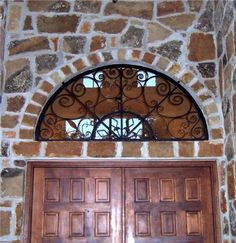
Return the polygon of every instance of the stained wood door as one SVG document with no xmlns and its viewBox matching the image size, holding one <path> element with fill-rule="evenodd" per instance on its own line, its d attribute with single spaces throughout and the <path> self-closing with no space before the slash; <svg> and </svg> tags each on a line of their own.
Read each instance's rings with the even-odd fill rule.
<svg viewBox="0 0 236 243">
<path fill-rule="evenodd" d="M 29 233 L 26 242 L 39 243 L 140 243 L 211 243 L 216 242 L 214 231 L 215 223 L 213 205 L 213 191 L 211 181 L 212 172 L 210 167 L 170 167 L 166 166 L 158 167 L 139 167 L 128 164 L 122 166 L 111 164 L 111 166 L 101 167 L 76 167 L 69 166 L 64 168 L 60 166 L 48 167 L 35 167 L 30 178 L 32 188 L 29 194 L 31 209 L 29 216 Z"/>
<path fill-rule="evenodd" d="M 47 243 L 51 242 L 56 243 L 72 243 L 76 242 L 97 243 L 102 242 L 106 243 L 117 242 L 121 242 L 121 169 L 98 168 L 94 169 L 90 168 L 85 169 L 73 168 L 36 168 L 34 174 L 33 202 L 32 215 L 31 243 Z"/>
<path fill-rule="evenodd" d="M 125 190 L 126 206 L 125 210 L 126 216 L 126 243 L 136 242 L 141 243 L 182 243 L 186 242 L 203 243 L 214 243 L 213 222 L 213 218 L 210 177 L 211 177 L 209 168 L 130 168 L 125 170 L 126 192 Z"/>
</svg>

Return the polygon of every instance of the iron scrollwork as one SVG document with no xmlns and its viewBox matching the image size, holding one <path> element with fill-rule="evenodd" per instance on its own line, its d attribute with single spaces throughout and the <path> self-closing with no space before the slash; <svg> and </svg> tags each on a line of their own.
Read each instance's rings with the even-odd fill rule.
<svg viewBox="0 0 236 243">
<path fill-rule="evenodd" d="M 206 140 L 208 136 L 206 125 L 202 112 L 194 100 L 180 84 L 169 77 L 163 74 L 147 68 L 130 65 L 112 65 L 89 71 L 75 77 L 71 80 L 63 84 L 61 88 L 51 97 L 41 114 L 36 129 L 36 140 L 114 140 L 118 141 L 129 140 L 127 141 L 138 140 L 144 141 L 151 140 Z"/>
</svg>

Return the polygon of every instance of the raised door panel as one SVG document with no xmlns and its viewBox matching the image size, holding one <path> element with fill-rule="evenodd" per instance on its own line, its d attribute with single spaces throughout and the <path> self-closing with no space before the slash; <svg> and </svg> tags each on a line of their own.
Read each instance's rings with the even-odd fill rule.
<svg viewBox="0 0 236 243">
<path fill-rule="evenodd" d="M 152 243 L 155 242 L 179 242 L 183 243 L 188 242 L 214 242 L 213 225 L 213 219 L 212 214 L 210 172 L 209 168 L 203 168 L 192 168 L 130 168 L 125 170 L 125 186 L 126 190 L 125 195 L 126 200 L 125 204 L 126 222 L 126 242 Z"/>
<path fill-rule="evenodd" d="M 42 242 L 63 242 L 67 243 L 82 242 L 89 242 L 120 243 L 122 238 L 121 225 L 121 177 L 121 169 L 101 168 L 86 168 L 82 169 L 76 168 L 36 168 L 34 174 L 33 210 L 31 236 L 31 242 L 39 243 Z"/>
</svg>

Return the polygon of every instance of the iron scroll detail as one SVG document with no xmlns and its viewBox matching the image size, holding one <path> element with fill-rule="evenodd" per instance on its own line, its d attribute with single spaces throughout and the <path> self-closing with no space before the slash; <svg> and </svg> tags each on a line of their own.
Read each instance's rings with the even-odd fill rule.
<svg viewBox="0 0 236 243">
<path fill-rule="evenodd" d="M 145 67 L 132 65 L 117 65 L 119 64 L 97 68 L 78 75 L 62 85 L 47 102 L 39 118 L 36 129 L 36 139 L 41 141 L 52 140 L 79 140 L 83 141 L 96 140 L 128 141 L 173 140 L 204 140 L 208 139 L 208 135 L 206 123 L 201 110 L 195 101 L 182 85 L 164 74 Z"/>
</svg>

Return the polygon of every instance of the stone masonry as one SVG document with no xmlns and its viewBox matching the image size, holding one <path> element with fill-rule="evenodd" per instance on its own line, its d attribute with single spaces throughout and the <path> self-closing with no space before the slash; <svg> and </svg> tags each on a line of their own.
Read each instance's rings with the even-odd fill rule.
<svg viewBox="0 0 236 243">
<path fill-rule="evenodd" d="M 0 205 L 0 242 L 23 242 L 23 229 L 26 163 L 32 159 L 74 159 L 85 160 L 89 158 L 145 159 L 204 160 L 215 160 L 218 168 L 220 221 L 222 242 L 236 242 L 236 91 L 236 58 L 235 54 L 236 36 L 236 5 L 230 0 L 170 0 L 126 1 L 118 0 L 117 4 L 109 0 L 71 0 L 32 0 L 12 1 L 8 0 L 0 2 L 0 73 L 2 90 L 1 97 L 1 121 L 0 136 L 1 140 L 0 183 L 1 192 Z M 68 80 L 74 75 L 99 65 L 106 65 L 110 63 L 133 63 L 150 67 L 166 73 L 182 83 L 200 106 L 206 119 L 209 135 L 209 141 L 181 142 L 102 142 L 98 144 L 94 142 L 38 142 L 33 138 L 38 117 L 47 100 L 63 82 Z"/>
</svg>

